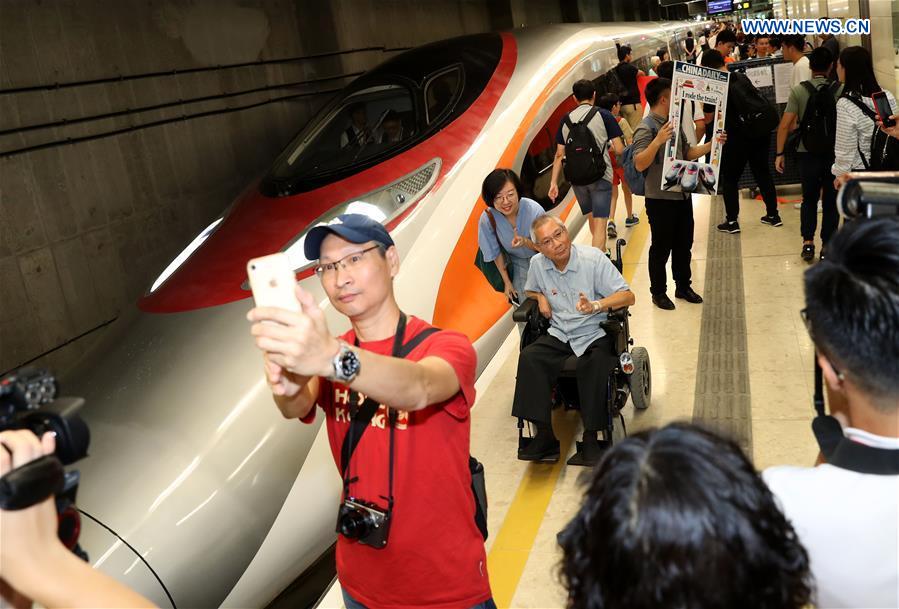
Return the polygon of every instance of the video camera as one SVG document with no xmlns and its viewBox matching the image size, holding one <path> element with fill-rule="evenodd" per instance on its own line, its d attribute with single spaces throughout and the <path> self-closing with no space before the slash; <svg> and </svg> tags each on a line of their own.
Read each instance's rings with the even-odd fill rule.
<svg viewBox="0 0 899 609">
<path fill-rule="evenodd" d="M 837 207 L 841 216 L 848 220 L 859 218 L 871 218 L 891 216 L 899 216 L 899 172 L 862 172 L 849 174 L 850 179 L 841 189 L 837 196 Z"/>
<path fill-rule="evenodd" d="M 62 466 L 71 464 L 86 456 L 90 440 L 88 425 L 77 414 L 84 402 L 81 398 L 65 397 L 56 399 L 57 381 L 47 370 L 35 368 L 23 368 L 0 378 L 0 431 L 26 429 L 39 437 L 48 431 L 56 435 L 56 447 L 54 455 L 40 458 L 14 469 L 0 479 L 0 507 L 9 510 L 24 509 L 41 502 L 51 495 L 55 495 L 59 521 L 58 534 L 63 544 L 85 561 L 87 556 L 77 543 L 81 527 L 80 515 L 74 505 L 81 474 L 76 470 L 65 472 Z"/>
</svg>

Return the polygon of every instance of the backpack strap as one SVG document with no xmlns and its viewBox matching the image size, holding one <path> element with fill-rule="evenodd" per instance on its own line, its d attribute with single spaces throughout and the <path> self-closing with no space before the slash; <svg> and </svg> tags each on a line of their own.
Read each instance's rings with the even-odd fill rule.
<svg viewBox="0 0 899 609">
<path fill-rule="evenodd" d="M 876 121 L 877 119 L 877 115 L 861 101 L 857 94 L 845 93 L 840 97 L 847 99 L 861 110 L 869 118 L 874 122 L 874 125 L 872 135 L 872 145 L 874 142 L 878 129 Z M 857 150 L 866 171 L 870 168 L 870 164 L 868 160 L 857 141 Z"/>
<path fill-rule="evenodd" d="M 592 107 L 579 122 L 579 124 L 588 125 L 599 111 L 599 108 L 596 106 L 592 106 Z"/>
<path fill-rule="evenodd" d="M 844 93 L 841 97 L 848 100 L 859 108 L 867 117 L 876 122 L 877 118 L 876 113 L 865 104 L 861 100 L 857 95 L 849 93 Z"/>
<path fill-rule="evenodd" d="M 799 84 L 802 86 L 806 89 L 810 96 L 814 94 L 818 89 L 810 82 L 812 81 L 805 80 L 807 81 L 803 81 Z"/>
</svg>

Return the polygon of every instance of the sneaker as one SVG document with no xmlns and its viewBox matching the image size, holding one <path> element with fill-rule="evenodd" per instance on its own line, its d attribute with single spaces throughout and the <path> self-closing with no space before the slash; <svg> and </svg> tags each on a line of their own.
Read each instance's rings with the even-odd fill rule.
<svg viewBox="0 0 899 609">
<path fill-rule="evenodd" d="M 607 237 L 612 239 L 617 238 L 617 230 L 614 221 L 609 221 L 607 227 Z"/>
<path fill-rule="evenodd" d="M 766 215 L 761 218 L 761 222 L 764 224 L 769 225 L 774 227 L 778 227 L 784 225 L 778 213 L 773 215 Z"/>
<path fill-rule="evenodd" d="M 806 262 L 810 262 L 814 259 L 815 253 L 815 244 L 807 243 L 803 245 L 801 255 L 802 260 Z"/>
<path fill-rule="evenodd" d="M 691 287 L 687 286 L 688 287 L 680 288 L 676 289 L 675 294 L 676 298 L 685 300 L 690 303 L 697 304 L 702 303 L 703 301 L 702 297 L 695 292 Z"/>
<path fill-rule="evenodd" d="M 726 221 L 718 225 L 717 226 L 717 230 L 721 232 L 732 234 L 741 233 L 740 227 L 737 221 Z"/>
<path fill-rule="evenodd" d="M 666 310 L 675 310 L 675 305 L 665 293 L 657 295 L 652 295 L 652 301 L 654 305 L 661 309 Z"/>
<path fill-rule="evenodd" d="M 543 435 L 538 433 L 525 448 L 518 451 L 518 459 L 524 461 L 543 462 L 556 463 L 560 456 L 560 442 L 550 432 Z"/>
<path fill-rule="evenodd" d="M 632 227 L 639 223 L 640 221 L 639 217 L 635 214 L 631 216 L 626 218 L 625 222 L 625 226 L 628 228 Z"/>
</svg>

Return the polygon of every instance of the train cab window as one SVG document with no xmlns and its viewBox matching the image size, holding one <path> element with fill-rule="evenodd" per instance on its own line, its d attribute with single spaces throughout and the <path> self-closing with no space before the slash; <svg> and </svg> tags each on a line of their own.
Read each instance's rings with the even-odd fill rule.
<svg viewBox="0 0 899 609">
<path fill-rule="evenodd" d="M 425 85 L 425 96 L 427 119 L 429 125 L 433 123 L 451 107 L 452 103 L 457 97 L 462 85 L 462 72 L 457 66 L 434 77 Z"/>
<path fill-rule="evenodd" d="M 578 105 L 572 97 L 568 95 L 536 133 L 530 143 L 523 159 L 520 174 L 524 192 L 523 195 L 536 201 L 547 210 L 551 209 L 565 198 L 571 185 L 564 179 L 564 175 L 559 175 L 559 195 L 554 203 L 548 196 L 548 191 L 551 183 L 552 167 L 557 147 L 556 135 L 563 118 Z"/>
<path fill-rule="evenodd" d="M 386 153 L 414 136 L 417 126 L 411 92 L 404 85 L 386 84 L 363 89 L 348 97 L 328 114 L 307 137 L 301 140 L 286 160 L 285 171 L 295 176 L 302 175 L 309 176 L 332 172 Z"/>
</svg>

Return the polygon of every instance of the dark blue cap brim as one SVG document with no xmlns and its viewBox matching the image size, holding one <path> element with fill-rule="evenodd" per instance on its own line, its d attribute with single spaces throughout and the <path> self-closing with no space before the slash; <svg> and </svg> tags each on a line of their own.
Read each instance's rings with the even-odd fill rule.
<svg viewBox="0 0 899 609">
<path fill-rule="evenodd" d="M 381 240 L 373 239 L 368 232 L 359 230 L 340 224 L 329 224 L 315 227 L 309 231 L 304 242 L 304 254 L 307 260 L 313 261 L 319 259 L 321 246 L 325 238 L 330 234 L 335 234 L 352 243 L 366 243 L 370 241 L 377 241 L 387 247 L 394 245 L 391 239 L 391 243 L 383 243 Z"/>
</svg>

